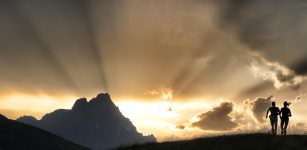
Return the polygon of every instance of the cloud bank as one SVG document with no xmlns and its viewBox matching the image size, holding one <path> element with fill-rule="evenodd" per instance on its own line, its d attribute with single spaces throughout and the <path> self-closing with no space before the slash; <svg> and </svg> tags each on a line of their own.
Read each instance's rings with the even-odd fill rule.
<svg viewBox="0 0 307 150">
<path fill-rule="evenodd" d="M 177 125 L 177 128 L 182 129 L 183 129 L 187 126 L 199 128 L 203 130 L 208 130 L 221 131 L 230 130 L 238 126 L 238 124 L 232 121 L 232 118 L 228 115 L 232 112 L 233 108 L 233 103 L 231 102 L 222 102 L 222 103 L 208 111 L 195 116 L 195 120 L 197 121 L 192 121 L 189 123 L 184 123 Z"/>
<path fill-rule="evenodd" d="M 265 114 L 267 110 L 271 105 L 272 100 L 273 96 L 270 96 L 266 97 L 259 97 L 254 100 L 247 100 L 243 102 L 247 105 L 248 105 L 253 113 L 254 116 L 257 121 L 257 122 L 262 123 L 264 123 L 266 121 L 265 118 Z"/>
<path fill-rule="evenodd" d="M 303 79 L 303 77 L 295 74 L 294 71 L 293 71 L 286 67 L 276 62 L 274 63 L 270 62 L 258 54 L 251 54 L 249 57 L 249 65 L 251 69 L 254 74 L 261 77 L 265 80 L 269 80 L 273 82 L 275 88 L 279 88 L 287 86 L 290 86 L 294 88 L 298 88 Z"/>
</svg>

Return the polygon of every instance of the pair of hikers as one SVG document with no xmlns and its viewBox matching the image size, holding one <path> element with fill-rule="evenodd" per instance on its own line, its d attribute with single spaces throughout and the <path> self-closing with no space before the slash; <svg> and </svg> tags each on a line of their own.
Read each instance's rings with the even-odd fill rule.
<svg viewBox="0 0 307 150">
<path fill-rule="evenodd" d="M 268 114 L 270 111 L 270 116 L 269 116 L 272 129 L 272 134 L 275 135 L 276 135 L 278 120 L 278 116 L 280 116 L 281 122 L 280 126 L 281 128 L 281 133 L 282 135 L 286 135 L 287 131 L 287 127 L 289 122 L 289 117 L 293 116 L 292 115 L 290 109 L 287 107 L 291 104 L 286 101 L 282 104 L 285 106 L 279 110 L 278 106 L 277 108 L 275 102 L 272 102 L 272 107 L 269 107 L 266 114 L 266 118 L 268 118 Z"/>
</svg>

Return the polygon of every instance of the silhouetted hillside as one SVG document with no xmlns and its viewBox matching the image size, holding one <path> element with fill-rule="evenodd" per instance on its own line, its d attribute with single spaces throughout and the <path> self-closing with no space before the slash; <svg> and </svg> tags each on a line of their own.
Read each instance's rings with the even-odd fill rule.
<svg viewBox="0 0 307 150">
<path fill-rule="evenodd" d="M 84 147 L 65 140 L 62 138 L 53 134 L 38 128 L 31 126 L 15 121 L 7 119 L 7 118 L 0 114 L 0 150 L 88 150 L 90 149 Z"/>
<path fill-rule="evenodd" d="M 101 150 L 105 149 L 114 148 L 124 145 L 130 145 L 138 143 L 150 142 L 154 142 L 156 141 L 153 135 L 148 136 L 144 136 L 140 133 L 138 133 L 135 127 L 129 119 L 124 117 L 116 106 L 112 101 L 109 94 L 100 94 L 88 102 L 86 98 L 82 98 L 76 101 L 71 110 L 62 109 L 56 110 L 53 112 L 45 115 L 41 120 L 37 120 L 33 117 L 29 116 L 25 116 L 17 119 L 18 121 L 36 126 L 58 135 L 66 139 L 84 146 L 97 150 Z"/>
<path fill-rule="evenodd" d="M 170 142 L 159 143 L 155 143 L 140 145 L 136 145 L 124 148 L 120 148 L 119 150 L 307 150 L 307 135 L 298 135 L 278 136 L 274 136 L 267 134 L 246 134 L 244 135 L 234 135 L 213 137 L 203 138 L 193 140 Z"/>
</svg>

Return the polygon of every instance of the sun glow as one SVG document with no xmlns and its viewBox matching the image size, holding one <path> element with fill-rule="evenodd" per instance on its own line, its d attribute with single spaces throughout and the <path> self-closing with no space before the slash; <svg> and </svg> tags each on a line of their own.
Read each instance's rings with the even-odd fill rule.
<svg viewBox="0 0 307 150">
<path fill-rule="evenodd" d="M 197 113 L 209 109 L 211 105 L 210 101 L 198 100 L 188 101 L 184 102 L 183 100 L 175 100 L 171 102 L 164 100 L 162 96 L 161 99 L 157 99 L 148 101 L 144 100 L 134 99 L 122 99 L 116 102 L 115 102 L 124 116 L 128 117 L 133 123 L 137 127 L 138 131 L 139 131 L 145 134 L 150 134 L 154 133 L 158 137 L 163 137 L 167 135 L 179 133 L 176 125 L 189 119 Z M 171 110 L 169 109 L 171 106 Z"/>
<path fill-rule="evenodd" d="M 160 91 L 158 96 L 157 94 L 154 99 L 151 97 L 141 99 L 137 98 L 123 99 L 125 98 L 114 98 L 113 100 L 116 106 L 117 105 L 124 116 L 130 119 L 132 123 L 136 126 L 137 130 L 145 135 L 154 134 L 160 142 L 165 138 L 172 136 L 178 136 L 185 135 L 181 139 L 203 134 L 208 134 L 212 131 L 204 131 L 190 126 L 190 123 L 199 121 L 198 114 L 209 111 L 220 103 L 226 101 L 225 99 L 213 100 L 207 99 L 205 98 L 191 99 L 174 98 L 173 91 Z M 2 113 L 12 119 L 15 119 L 23 115 L 31 115 L 39 119 L 45 114 L 53 111 L 57 109 L 70 109 L 75 101 L 75 100 L 81 97 L 70 95 L 54 96 L 43 94 L 6 93 L 0 95 L 0 109 Z M 247 109 L 242 105 L 237 104 L 230 116 L 237 119 L 236 122 L 240 123 L 242 129 L 261 129 L 267 126 L 262 125 L 260 126 L 253 123 L 254 121 L 252 112 Z M 185 129 L 181 130 L 178 126 L 180 124 L 185 124 Z M 244 112 L 244 116 L 240 115 Z M 187 136 L 186 133 L 190 133 Z"/>
<path fill-rule="evenodd" d="M 46 113 L 51 112 L 57 109 L 63 108 L 64 109 L 69 109 L 73 104 L 76 98 L 76 96 L 69 95 L 57 96 L 52 96 L 44 94 L 34 94 L 14 93 L 10 93 L 6 94 L 1 94 L 0 97 L 1 101 L 0 102 L 0 109 L 3 110 L 11 110 L 5 114 L 8 117 L 14 119 L 18 118 L 19 116 L 26 115 L 32 115 L 37 118 L 39 119 Z"/>
</svg>

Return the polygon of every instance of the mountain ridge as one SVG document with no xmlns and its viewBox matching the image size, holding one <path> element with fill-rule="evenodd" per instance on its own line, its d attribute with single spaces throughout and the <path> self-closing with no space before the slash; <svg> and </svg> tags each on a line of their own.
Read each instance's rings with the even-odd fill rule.
<svg viewBox="0 0 307 150">
<path fill-rule="evenodd" d="M 136 128 L 129 119 L 124 116 L 120 111 L 118 107 L 114 104 L 109 94 L 107 93 L 101 93 L 87 102 L 87 98 L 81 98 L 75 101 L 74 105 L 69 109 L 58 109 L 50 113 L 44 115 L 41 120 L 38 120 L 33 117 L 29 116 L 24 116 L 17 119 L 18 121 L 38 127 L 60 136 L 68 140 L 93 149 L 96 150 L 102 150 L 106 149 L 115 148 L 124 145 L 130 145 L 138 143 L 149 142 L 156 142 L 154 135 L 145 136 L 141 133 L 138 132 Z"/>
<path fill-rule="evenodd" d="M 4 116 L 0 114 L 0 149 L 3 150 L 43 150 L 41 149 L 48 150 L 53 150 L 57 149 L 66 150 L 89 150 L 88 148 L 81 146 L 66 140 L 56 135 L 46 131 L 33 126 L 32 126 L 12 120 L 8 119 Z"/>
</svg>

